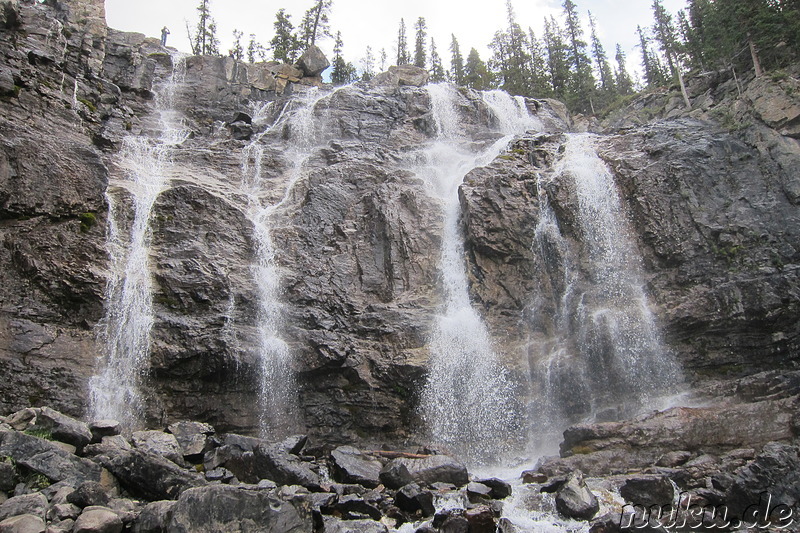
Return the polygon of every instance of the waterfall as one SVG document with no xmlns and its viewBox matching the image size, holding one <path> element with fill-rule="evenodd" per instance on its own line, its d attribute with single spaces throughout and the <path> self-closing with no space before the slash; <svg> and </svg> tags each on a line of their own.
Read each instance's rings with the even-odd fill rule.
<svg viewBox="0 0 800 533">
<path fill-rule="evenodd" d="M 314 113 L 317 102 L 331 96 L 314 88 L 299 97 L 295 97 L 285 106 L 272 126 L 256 137 L 243 151 L 241 189 L 247 200 L 246 215 L 253 225 L 253 234 L 256 245 L 252 269 L 257 288 L 258 309 L 257 314 L 257 356 L 259 368 L 259 425 L 262 436 L 284 436 L 301 427 L 299 406 L 297 400 L 298 390 L 289 346 L 281 336 L 283 317 L 282 290 L 280 268 L 276 262 L 276 249 L 272 236 L 271 217 L 288 199 L 296 182 L 301 178 L 304 165 L 318 147 L 325 122 Z M 265 182 L 262 173 L 264 150 L 262 139 L 276 130 L 280 126 L 288 126 L 290 134 L 284 152 L 292 164 L 286 177 L 282 198 L 271 205 L 262 199 L 262 195 L 271 185 Z M 263 114 L 264 108 L 255 114 L 257 123 Z"/>
<path fill-rule="evenodd" d="M 460 207 L 458 189 L 465 175 L 474 168 L 488 164 L 507 146 L 513 134 L 538 126 L 536 120 L 530 116 L 523 101 L 498 91 L 483 94 L 482 99 L 502 137 L 486 148 L 476 151 L 469 150 L 470 139 L 464 137 L 457 106 L 460 95 L 452 85 L 442 84 L 428 86 L 433 117 L 436 125 L 436 137 L 425 152 L 425 162 L 416 172 L 424 177 L 432 195 L 441 202 L 444 218 L 441 253 L 439 267 L 443 290 L 442 313 L 435 318 L 429 343 L 430 357 L 427 380 L 422 393 L 423 415 L 427 423 L 433 440 L 447 446 L 468 460 L 479 463 L 498 457 L 519 433 L 519 418 L 511 383 L 493 347 L 487 327 L 470 302 L 463 237 L 459 229 Z"/>
<path fill-rule="evenodd" d="M 175 98 L 185 74 L 185 59 L 176 55 L 171 75 L 156 92 L 155 106 L 160 122 L 160 136 L 155 139 L 142 136 L 129 136 L 124 139 L 118 161 L 121 175 L 112 177 L 106 195 L 109 206 L 107 236 L 107 246 L 111 270 L 105 293 L 106 305 L 105 316 L 99 324 L 98 339 L 103 354 L 100 371 L 90 379 L 90 409 L 93 417 L 117 419 L 129 427 L 137 425 L 143 416 L 145 407 L 141 387 L 148 363 L 151 331 L 154 321 L 152 305 L 152 285 L 149 260 L 151 235 L 150 216 L 155 201 L 168 184 L 167 174 L 172 150 L 188 138 L 188 131 L 183 129 L 180 114 L 174 110 Z M 131 201 L 132 216 L 123 199 Z"/>
<path fill-rule="evenodd" d="M 582 419 L 603 420 L 629 415 L 645 408 L 654 408 L 658 397 L 681 383 L 681 374 L 676 360 L 662 342 L 645 293 L 639 255 L 622 211 L 622 205 L 611 173 L 596 152 L 590 135 L 568 135 L 564 153 L 555 170 L 554 177 L 559 187 L 574 190 L 576 200 L 575 215 L 587 262 L 583 265 L 573 257 L 568 241 L 564 238 L 541 182 L 539 186 L 540 219 L 535 233 L 534 246 L 545 267 L 557 307 L 552 336 L 543 346 L 544 356 L 533 370 L 539 391 L 532 410 L 533 429 L 542 435 L 550 432 L 555 439 L 568 423 Z"/>
</svg>

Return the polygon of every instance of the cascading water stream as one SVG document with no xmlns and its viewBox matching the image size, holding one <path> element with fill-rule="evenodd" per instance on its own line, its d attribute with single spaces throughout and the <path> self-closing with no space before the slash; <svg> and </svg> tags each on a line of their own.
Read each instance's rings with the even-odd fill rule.
<svg viewBox="0 0 800 533">
<path fill-rule="evenodd" d="M 520 433 L 519 415 L 511 384 L 492 344 L 488 329 L 470 302 L 463 237 L 459 228 L 460 208 L 458 189 L 465 175 L 474 168 L 488 164 L 506 147 L 512 136 L 537 126 L 536 120 L 530 116 L 523 102 L 498 91 L 483 94 L 483 101 L 490 111 L 503 138 L 478 152 L 468 150 L 469 139 L 461 135 L 462 126 L 457 109 L 459 94 L 450 84 L 428 86 L 438 136 L 425 152 L 425 163 L 415 172 L 424 176 L 433 196 L 441 200 L 444 217 L 441 254 L 439 265 L 443 289 L 443 313 L 436 317 L 429 343 L 430 356 L 428 376 L 422 395 L 423 412 L 433 440 L 447 446 L 468 461 L 479 463 L 498 458 Z"/>
<path fill-rule="evenodd" d="M 584 419 L 610 419 L 629 415 L 646 408 L 658 407 L 652 402 L 681 383 L 681 372 L 675 359 L 662 342 L 645 294 L 639 257 L 622 214 L 621 202 L 611 173 L 594 149 L 591 135 L 568 135 L 564 153 L 554 173 L 554 179 L 575 191 L 577 202 L 575 213 L 588 262 L 579 270 L 579 261 L 574 258 L 540 182 L 540 220 L 536 229 L 534 246 L 542 259 L 554 290 L 553 298 L 558 304 L 554 325 L 554 335 L 544 348 L 544 356 L 536 367 L 538 394 L 531 411 L 533 429 L 541 436 L 550 433 L 550 439 L 560 439 L 560 433 L 569 423 Z"/>
<path fill-rule="evenodd" d="M 182 126 L 181 115 L 175 109 L 175 98 L 185 75 L 184 57 L 174 56 L 171 76 L 156 90 L 155 106 L 160 122 L 160 136 L 155 139 L 144 136 L 130 136 L 125 138 L 119 156 L 119 165 L 122 175 L 112 178 L 105 196 L 109 204 L 107 242 L 111 270 L 106 289 L 106 313 L 99 325 L 98 338 L 103 354 L 99 373 L 91 378 L 89 385 L 91 413 L 96 418 L 114 418 L 131 428 L 140 422 L 145 407 L 141 387 L 149 355 L 151 330 L 154 322 L 152 303 L 152 286 L 149 261 L 151 233 L 150 224 L 151 211 L 157 198 L 168 184 L 167 174 L 172 150 L 188 138 L 188 132 Z M 120 200 L 121 193 L 127 193 L 132 204 L 132 217 L 126 214 L 126 208 Z M 128 229 L 126 221 L 132 218 Z"/>
<path fill-rule="evenodd" d="M 324 130 L 323 120 L 314 113 L 317 102 L 332 95 L 314 89 L 291 101 L 282 111 L 273 125 L 251 142 L 243 151 L 241 189 L 247 199 L 246 215 L 253 225 L 253 234 L 256 245 L 255 258 L 252 268 L 258 292 L 258 313 L 257 317 L 259 376 L 259 426 L 263 436 L 284 436 L 300 428 L 300 415 L 297 399 L 297 382 L 292 366 L 292 356 L 288 345 L 281 335 L 283 316 L 280 269 L 276 262 L 276 250 L 272 236 L 271 215 L 287 201 L 295 184 L 302 175 L 303 166 L 317 148 Z M 288 125 L 290 133 L 285 155 L 293 163 L 288 173 L 282 198 L 273 204 L 266 203 L 262 197 L 266 186 L 262 172 L 264 149 L 261 140 L 282 125 Z"/>
</svg>

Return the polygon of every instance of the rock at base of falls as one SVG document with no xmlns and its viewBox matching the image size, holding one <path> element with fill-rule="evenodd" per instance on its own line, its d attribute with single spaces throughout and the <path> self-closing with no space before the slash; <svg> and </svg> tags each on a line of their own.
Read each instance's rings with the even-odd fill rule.
<svg viewBox="0 0 800 533">
<path fill-rule="evenodd" d="M 586 485 L 583 479 L 583 474 L 579 471 L 574 471 L 568 477 L 564 484 L 556 494 L 556 509 L 565 517 L 583 520 L 589 520 L 594 517 L 599 510 L 599 503 L 596 497 Z"/>
</svg>

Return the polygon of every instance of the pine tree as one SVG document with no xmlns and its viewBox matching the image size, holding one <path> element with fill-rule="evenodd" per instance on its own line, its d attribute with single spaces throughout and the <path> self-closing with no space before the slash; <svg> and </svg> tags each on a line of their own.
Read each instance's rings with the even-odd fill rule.
<svg viewBox="0 0 800 533">
<path fill-rule="evenodd" d="M 535 35 L 533 29 L 529 27 L 528 30 L 529 36 L 528 40 L 530 63 L 529 69 L 531 77 L 531 86 L 530 95 L 536 97 L 546 97 L 551 95 L 552 91 L 548 78 L 547 67 L 541 42 Z"/>
<path fill-rule="evenodd" d="M 564 0 L 563 5 L 565 20 L 565 29 L 568 42 L 567 51 L 567 59 L 572 73 L 570 92 L 567 96 L 569 108 L 584 112 L 594 112 L 593 105 L 594 80 L 591 70 L 591 66 L 586 51 L 587 43 L 582 40 L 583 32 L 577 12 L 576 6 L 572 0 Z"/>
<path fill-rule="evenodd" d="M 653 28 L 661 49 L 666 58 L 669 70 L 671 76 L 678 80 L 686 107 L 691 109 L 691 104 L 686 89 L 681 68 L 680 59 L 677 52 L 677 41 L 676 34 L 671 15 L 666 10 L 663 6 L 662 0 L 653 0 L 653 9 L 655 21 Z"/>
<path fill-rule="evenodd" d="M 363 67 L 361 79 L 364 81 L 369 81 L 374 75 L 375 60 L 374 55 L 370 46 L 367 46 L 364 57 L 362 60 L 362 65 Z"/>
<path fill-rule="evenodd" d="M 567 92 L 567 86 L 570 76 L 569 65 L 567 57 L 566 46 L 562 35 L 562 31 L 554 17 L 551 16 L 549 19 L 545 18 L 544 25 L 545 25 L 544 44 L 547 54 L 547 62 L 550 78 L 550 82 L 554 96 L 563 100 Z"/>
<path fill-rule="evenodd" d="M 383 73 L 386 69 L 387 55 L 385 48 L 382 48 L 380 54 L 379 59 L 380 57 L 380 69 Z"/>
<path fill-rule="evenodd" d="M 404 65 L 409 63 L 409 56 L 405 23 L 403 18 L 401 18 L 398 34 L 397 49 L 397 65 Z"/>
<path fill-rule="evenodd" d="M 282 8 L 277 12 L 274 27 L 275 34 L 270 43 L 271 48 L 273 52 L 273 60 L 285 63 L 294 63 L 297 57 L 301 44 L 295 34 L 293 25 L 290 20 L 290 15 L 286 14 L 285 9 Z"/>
<path fill-rule="evenodd" d="M 343 44 L 340 31 L 337 31 L 335 39 L 333 65 L 331 76 L 331 82 L 335 85 L 343 85 L 354 81 L 356 72 L 354 66 L 350 63 L 346 62 L 342 56 Z"/>
<path fill-rule="evenodd" d="M 616 54 L 615 58 L 617 63 L 616 76 L 616 84 L 617 92 L 622 95 L 632 94 L 633 90 L 633 82 L 627 70 L 626 57 L 624 52 L 618 43 L 616 46 Z"/>
<path fill-rule="evenodd" d="M 610 66 L 603 46 L 599 39 L 597 32 L 596 22 L 590 11 L 589 14 L 589 20 L 591 33 L 590 36 L 592 44 L 592 53 L 596 63 L 597 71 L 600 77 L 601 87 L 604 91 L 609 92 L 614 90 L 614 83 L 613 74 Z"/>
<path fill-rule="evenodd" d="M 645 33 L 641 26 L 637 26 L 637 31 L 640 41 L 640 47 L 642 55 L 642 66 L 644 70 L 645 83 L 649 87 L 661 85 L 665 82 L 665 78 L 656 57 L 650 53 L 649 46 L 649 38 Z"/>
<path fill-rule="evenodd" d="M 199 20 L 194 34 L 190 34 L 190 42 L 192 49 L 194 55 L 219 55 L 219 42 L 216 36 L 216 24 L 210 13 L 210 0 L 201 0 L 197 8 L 199 15 Z"/>
<path fill-rule="evenodd" d="M 424 17 L 419 17 L 415 25 L 416 35 L 414 61 L 414 65 L 421 68 L 426 68 L 426 45 L 427 37 L 426 30 L 427 26 Z"/>
<path fill-rule="evenodd" d="M 233 47 L 229 51 L 229 56 L 233 58 L 238 61 L 242 61 L 244 57 L 244 50 L 241 41 L 243 34 L 240 30 L 234 30 L 233 32 L 234 42 Z"/>
<path fill-rule="evenodd" d="M 450 78 L 453 83 L 457 85 L 463 85 L 464 81 L 464 65 L 463 58 L 461 54 L 459 44 L 454 34 L 452 34 L 451 47 L 450 45 L 451 57 L 451 61 Z"/>
<path fill-rule="evenodd" d="M 465 74 L 464 79 L 464 85 L 477 90 L 484 90 L 491 87 L 491 76 L 486 65 L 481 59 L 475 47 L 470 49 L 464 69 Z"/>
<path fill-rule="evenodd" d="M 329 17 L 333 0 L 315 0 L 313 5 L 306 12 L 300 26 L 300 39 L 304 44 L 306 48 L 316 43 L 317 38 L 330 36 Z"/>
<path fill-rule="evenodd" d="M 445 78 L 445 73 L 441 59 L 438 53 L 434 39 L 432 37 L 430 43 L 430 60 L 431 64 L 430 75 L 430 81 L 434 83 L 444 82 Z"/>
<path fill-rule="evenodd" d="M 266 53 L 264 49 L 263 45 L 257 42 L 255 34 L 251 34 L 247 49 L 247 54 L 248 62 L 254 63 L 258 60 L 263 61 L 266 59 Z"/>
<path fill-rule="evenodd" d="M 508 27 L 504 33 L 500 32 L 496 33 L 494 41 L 498 64 L 500 65 L 500 73 L 503 79 L 502 88 L 511 94 L 518 95 L 530 95 L 532 76 L 530 70 L 530 64 L 531 58 L 528 52 L 529 44 L 526 35 L 517 22 L 511 1 L 507 0 L 506 5 Z"/>
</svg>

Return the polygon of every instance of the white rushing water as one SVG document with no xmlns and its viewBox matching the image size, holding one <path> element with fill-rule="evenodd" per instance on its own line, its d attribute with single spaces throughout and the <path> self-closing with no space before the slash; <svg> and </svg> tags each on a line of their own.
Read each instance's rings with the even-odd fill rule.
<svg viewBox="0 0 800 533">
<path fill-rule="evenodd" d="M 427 380 L 422 393 L 422 409 L 433 441 L 445 445 L 465 459 L 476 464 L 499 459 L 501 454 L 520 432 L 519 411 L 512 386 L 493 346 L 487 327 L 470 301 L 463 237 L 459 228 L 460 208 L 458 189 L 465 175 L 474 168 L 488 164 L 507 146 L 513 135 L 537 127 L 537 121 L 530 116 L 524 102 L 499 91 L 484 93 L 483 100 L 493 118 L 495 128 L 503 137 L 494 143 L 476 151 L 469 149 L 470 140 L 462 135 L 463 127 L 457 107 L 460 95 L 452 85 L 442 84 L 428 86 L 437 133 L 436 138 L 426 150 L 424 163 L 415 171 L 424 177 L 432 195 L 441 201 L 444 218 L 441 255 L 439 265 L 443 294 L 441 314 L 436 317 L 429 343 L 430 356 Z"/>
<path fill-rule="evenodd" d="M 298 394 L 296 377 L 292 365 L 292 354 L 289 346 L 282 336 L 284 312 L 281 298 L 282 288 L 280 268 L 276 261 L 276 249 L 272 234 L 271 217 L 289 198 L 296 183 L 303 175 L 303 167 L 324 139 L 325 117 L 315 112 L 318 102 L 332 95 L 313 89 L 294 99 L 284 107 L 272 126 L 254 139 L 243 151 L 241 189 L 247 199 L 246 215 L 253 225 L 253 234 L 256 245 L 255 258 L 252 268 L 258 292 L 257 339 L 257 353 L 259 364 L 259 424 L 262 435 L 272 437 L 285 436 L 302 428 L 297 398 Z M 271 186 L 263 177 L 264 146 L 261 139 L 281 127 L 288 127 L 289 137 L 284 153 L 291 165 L 282 183 L 283 193 L 279 201 L 270 204 L 264 197 Z M 254 118 L 254 124 L 262 120 L 265 107 Z"/>
<path fill-rule="evenodd" d="M 555 334 L 548 344 L 537 370 L 539 385 L 537 397 L 532 408 L 533 429 L 542 437 L 550 432 L 550 441 L 560 439 L 560 433 L 569 423 L 579 420 L 611 419 L 630 415 L 644 409 L 661 407 L 659 397 L 681 385 L 681 373 L 676 360 L 662 342 L 645 293 L 640 257 L 624 217 L 622 206 L 611 172 L 597 154 L 590 134 L 568 135 L 565 151 L 553 175 L 561 187 L 568 187 L 575 191 L 577 202 L 576 216 L 580 234 L 589 260 L 580 273 L 540 183 L 540 221 L 536 231 L 535 246 L 544 262 L 559 303 L 554 323 Z"/>
<path fill-rule="evenodd" d="M 91 414 L 96 418 L 114 418 L 131 427 L 140 422 L 145 407 L 141 387 L 148 362 L 151 330 L 154 322 L 152 303 L 152 285 L 149 260 L 151 235 L 150 220 L 153 205 L 168 183 L 167 173 L 172 150 L 188 138 L 188 131 L 184 129 L 180 113 L 175 110 L 175 98 L 185 75 L 184 57 L 175 56 L 172 74 L 155 92 L 155 105 L 160 121 L 160 134 L 158 138 L 143 136 L 129 136 L 124 139 L 118 162 L 122 175 L 112 177 L 106 195 L 109 204 L 107 242 L 111 271 L 106 290 L 106 313 L 99 325 L 98 339 L 103 354 L 98 372 L 89 382 Z M 133 212 L 129 214 L 126 203 L 120 200 L 130 198 Z"/>
</svg>

